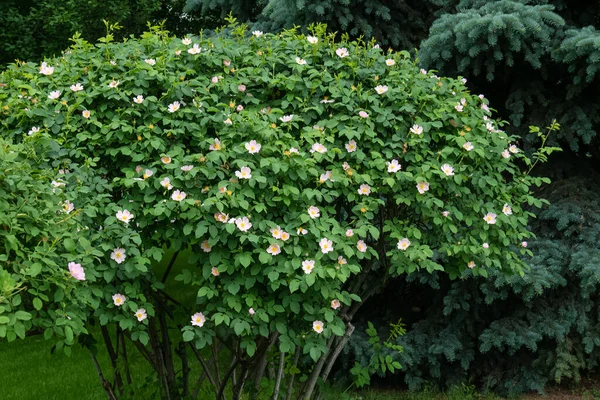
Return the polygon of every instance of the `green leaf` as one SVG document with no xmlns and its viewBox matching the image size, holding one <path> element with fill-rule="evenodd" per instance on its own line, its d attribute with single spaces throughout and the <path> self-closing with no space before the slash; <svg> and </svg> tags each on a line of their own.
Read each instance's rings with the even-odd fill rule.
<svg viewBox="0 0 600 400">
<path fill-rule="evenodd" d="M 187 330 L 183 332 L 183 339 L 185 342 L 189 342 L 195 339 L 195 332 L 192 330 Z"/>
<path fill-rule="evenodd" d="M 34 298 L 33 303 L 34 307 L 36 310 L 40 310 L 43 306 L 43 305 L 42 301 L 38 298 Z"/>
<path fill-rule="evenodd" d="M 15 317 L 19 320 L 27 321 L 31 319 L 32 317 L 32 315 L 30 313 L 20 310 L 16 312 L 15 313 Z"/>
</svg>

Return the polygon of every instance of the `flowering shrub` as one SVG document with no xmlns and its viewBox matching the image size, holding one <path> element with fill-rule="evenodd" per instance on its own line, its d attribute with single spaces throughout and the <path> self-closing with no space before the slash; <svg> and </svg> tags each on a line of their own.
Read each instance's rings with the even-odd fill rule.
<svg viewBox="0 0 600 400">
<path fill-rule="evenodd" d="M 521 172 L 514 160 L 530 163 L 516 145 L 516 139 L 505 134 L 491 118 L 486 98 L 471 95 L 460 80 L 447 79 L 419 69 L 406 52 L 384 52 L 372 43 L 350 42 L 345 36 L 339 44 L 318 25 L 308 37 L 290 31 L 277 35 L 249 32 L 234 23 L 214 37 L 173 38 L 156 27 L 138 40 L 112 44 L 109 36 L 94 46 L 80 39 L 63 56 L 40 65 L 25 63 L 10 66 L 1 78 L 8 86 L 0 95 L 3 130 L 14 140 L 30 144 L 45 140 L 52 141 L 51 166 L 56 175 L 45 180 L 60 179 L 64 211 L 74 217 L 70 233 L 79 240 L 59 239 L 54 246 L 67 254 L 56 267 L 64 270 L 63 284 L 88 295 L 77 311 L 104 327 L 117 324 L 118 338 L 131 339 L 159 374 L 165 391 L 187 393 L 187 377 L 177 382 L 171 350 L 185 360 L 184 344 L 189 342 L 220 398 L 234 373 L 238 377 L 231 390 L 238 397 L 248 376 L 262 377 L 271 344 L 283 353 L 309 354 L 315 363 L 299 396 L 310 399 L 318 377 L 325 379 L 353 329 L 350 320 L 360 305 L 392 276 L 421 269 L 445 271 L 455 278 L 466 273 L 485 277 L 491 268 L 516 273 L 522 269 L 516 246 L 530 236 L 523 204 L 542 204 L 529 194 L 529 185 L 544 182 Z M 206 366 L 204 347 L 217 354 L 221 343 L 231 356 L 231 367 L 224 376 Z M 11 273 L 25 276 L 21 266 L 8 264 Z M 56 273 L 56 268 L 42 268 L 40 276 Z M 169 327 L 179 329 L 182 334 L 169 337 Z M 48 298 L 51 303 L 61 302 L 59 294 Z"/>
</svg>

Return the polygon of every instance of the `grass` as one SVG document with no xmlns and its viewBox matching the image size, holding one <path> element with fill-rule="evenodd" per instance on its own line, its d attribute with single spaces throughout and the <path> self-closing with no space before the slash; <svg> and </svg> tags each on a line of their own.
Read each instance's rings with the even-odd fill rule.
<svg viewBox="0 0 600 400">
<path fill-rule="evenodd" d="M 0 365 L 2 369 L 0 376 L 0 386 L 3 400 L 66 400 L 70 399 L 105 400 L 106 396 L 101 386 L 89 353 L 80 347 L 74 347 L 72 355 L 68 357 L 62 351 L 50 355 L 50 344 L 40 335 L 26 338 L 26 340 L 9 343 L 0 342 Z M 104 368 L 108 371 L 108 360 L 101 359 Z"/>
<path fill-rule="evenodd" d="M 0 399 L 9 400 L 105 400 L 106 396 L 101 386 L 89 352 L 78 345 L 73 347 L 71 356 L 67 356 L 61 351 L 51 354 L 51 343 L 43 339 L 42 335 L 28 337 L 24 340 L 10 343 L 0 342 Z M 500 400 L 499 396 L 478 394 L 473 386 L 464 385 L 455 387 L 444 393 L 428 390 L 418 393 L 394 390 L 379 390 L 369 389 L 348 394 L 337 388 L 329 388 L 324 393 L 323 400 Z M 578 390 L 550 392 L 547 399 L 575 399 L 600 400 L 600 387 L 596 385 L 581 385 Z M 133 381 L 143 385 L 150 373 L 150 369 L 135 351 L 130 351 L 130 358 Z M 98 359 L 102 369 L 108 378 L 113 378 L 108 358 L 103 350 L 103 345 L 99 343 L 100 349 Z M 137 388 L 135 400 L 158 399 L 157 394 L 143 393 L 143 388 Z M 204 400 L 214 399 L 214 393 L 208 385 L 204 385 L 198 398 Z M 526 396 L 521 400 L 530 400 L 544 398 L 537 395 Z"/>
</svg>

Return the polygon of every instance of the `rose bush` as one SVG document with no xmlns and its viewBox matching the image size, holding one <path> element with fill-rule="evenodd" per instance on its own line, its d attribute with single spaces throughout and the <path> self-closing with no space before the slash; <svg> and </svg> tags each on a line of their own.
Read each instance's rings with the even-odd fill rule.
<svg viewBox="0 0 600 400">
<path fill-rule="evenodd" d="M 418 68 L 407 52 L 383 52 L 374 42 L 338 41 L 321 26 L 313 26 L 309 37 L 290 30 L 279 35 L 246 32 L 245 25 L 232 24 L 212 37 L 196 36 L 175 39 L 157 27 L 139 38 L 113 44 L 109 35 L 94 46 L 79 38 L 63 56 L 38 65 L 23 62 L 10 66 L 0 78 L 7 86 L 0 93 L 2 124 L 5 135 L 26 147 L 49 141 L 45 186 L 59 180 L 54 208 L 42 206 L 44 214 L 31 214 L 31 219 L 68 228 L 53 243 L 56 265 L 43 264 L 35 276 L 46 284 L 44 303 L 35 302 L 28 327 L 43 326 L 47 337 L 57 336 L 61 344 L 72 344 L 73 332 L 89 334 L 82 324 L 68 334 L 57 327 L 74 321 L 52 317 L 57 304 L 69 308 L 86 327 L 98 321 L 116 372 L 115 383 L 104 382 L 110 397 L 121 389 L 124 340 L 131 340 L 156 371 L 165 396 L 173 398 L 190 395 L 188 348 L 196 356 L 219 399 L 229 390 L 238 399 L 248 379 L 253 378 L 258 389 L 273 348 L 295 357 L 277 357 L 291 391 L 300 354 L 312 357 L 299 398 L 311 398 L 318 378 L 326 379 L 341 349 L 354 329 L 350 321 L 361 303 L 386 284 L 388 277 L 418 269 L 443 270 L 455 278 L 469 274 L 485 276 L 491 268 L 517 274 L 524 266 L 518 255 L 529 251 L 517 246 L 530 236 L 524 204 L 542 205 L 529 191 L 546 180 L 523 173 L 519 166 L 532 164 L 516 145 L 518 138 L 508 136 L 491 117 L 486 98 L 470 94 L 461 80 L 442 78 Z M 8 252 L 2 268 L 24 286 L 33 278 L 19 252 Z M 52 224 L 65 214 L 54 215 L 58 201 L 69 213 L 69 224 Z M 21 245 L 37 255 L 33 243 L 42 233 L 27 231 L 29 238 Z M 0 333 L 19 331 L 1 319 Z M 217 361 L 229 356 L 227 371 L 219 371 Z M 283 374 L 277 374 L 272 391 L 279 391 Z M 20 297 L 34 298 L 37 292 L 24 289 Z M 66 302 L 65 286 L 77 301 Z M 107 333 L 110 326 L 116 326 L 116 339 Z M 181 360 L 181 367 L 175 367 L 175 353 Z"/>
</svg>

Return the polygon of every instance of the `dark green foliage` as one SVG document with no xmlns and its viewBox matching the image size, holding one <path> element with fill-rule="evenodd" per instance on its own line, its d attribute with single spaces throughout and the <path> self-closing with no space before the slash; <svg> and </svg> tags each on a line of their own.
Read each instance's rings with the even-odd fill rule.
<svg viewBox="0 0 600 400">
<path fill-rule="evenodd" d="M 354 37 L 363 36 L 368 39 L 375 37 L 383 46 L 406 49 L 415 49 L 427 34 L 429 27 L 440 11 L 455 1 L 429 0 L 386 1 L 382 0 L 262 0 L 243 1 L 236 0 L 187 0 L 187 9 L 196 11 L 203 15 L 209 15 L 218 10 L 222 16 L 231 11 L 235 17 L 247 22 L 254 22 L 253 27 L 267 31 L 276 31 L 297 26 L 305 27 L 314 22 L 327 23 L 329 31 L 345 32 Z"/>
<path fill-rule="evenodd" d="M 563 128 L 557 137 L 574 151 L 598 155 L 593 140 L 597 135 L 600 123 L 598 94 L 600 90 L 598 75 L 600 56 L 598 48 L 600 35 L 594 27 L 585 24 L 598 24 L 600 20 L 600 2 L 569 2 L 541 0 L 506 0 L 490 1 L 472 0 L 462 2 L 449 13 L 441 16 L 432 25 L 429 37 L 422 42 L 419 55 L 424 66 L 438 69 L 444 74 L 466 76 L 479 91 L 489 96 L 493 104 L 503 104 L 499 114 L 511 122 L 513 132 L 529 125 L 543 125 L 555 117 Z M 536 138 L 526 137 L 526 142 L 530 144 Z"/>
<path fill-rule="evenodd" d="M 95 41 L 106 34 L 106 30 L 103 19 L 113 23 L 117 22 L 123 27 L 117 34 L 117 39 L 139 34 L 147 29 L 147 22 L 166 21 L 166 27 L 175 33 L 198 27 L 200 21 L 182 14 L 184 0 L 42 0 L 38 1 L 26 0 L 3 0 L 0 4 L 0 65 L 11 62 L 17 59 L 31 61 L 36 61 L 48 56 L 57 55 L 72 43 L 68 40 L 78 31 L 87 41 Z M 211 18 L 206 18 L 203 22 L 207 23 Z"/>
<path fill-rule="evenodd" d="M 467 271 L 461 280 L 451 282 L 441 275 L 431 277 L 415 273 L 399 282 L 394 294 L 398 294 L 398 288 L 406 292 L 403 299 L 391 300 L 388 314 L 407 313 L 404 302 L 415 305 L 427 304 L 427 312 L 396 343 L 403 346 L 404 352 L 393 356 L 403 365 L 405 382 L 413 389 L 420 388 L 426 381 L 448 386 L 472 379 L 481 386 L 508 394 L 515 394 L 530 390 L 542 391 L 548 383 L 577 382 L 583 374 L 598 367 L 600 360 L 600 321 L 598 287 L 600 283 L 600 204 L 597 194 L 600 188 L 593 180 L 579 178 L 559 180 L 543 194 L 553 204 L 540 215 L 533 228 L 540 233 L 537 240 L 529 245 L 535 256 L 528 260 L 531 268 L 523 277 L 515 276 L 508 277 L 500 273 L 491 274 L 489 279 L 473 278 Z M 362 363 L 371 356 L 362 336 L 358 335 L 351 342 L 353 357 Z M 419 299 L 419 293 L 427 292 L 427 286 L 435 289 L 433 300 Z M 388 302 L 391 298 L 381 298 L 380 302 Z"/>
</svg>

